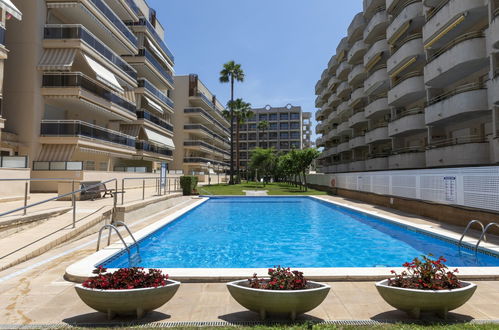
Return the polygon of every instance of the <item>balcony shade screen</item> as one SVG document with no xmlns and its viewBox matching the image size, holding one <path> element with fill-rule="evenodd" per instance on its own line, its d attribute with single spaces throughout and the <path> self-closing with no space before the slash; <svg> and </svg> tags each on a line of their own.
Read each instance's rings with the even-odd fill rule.
<svg viewBox="0 0 499 330">
<path fill-rule="evenodd" d="M 41 59 L 37 67 L 38 70 L 47 71 L 69 71 L 73 65 L 76 53 L 76 49 L 44 49 Z"/>
<path fill-rule="evenodd" d="M 38 161 L 70 161 L 73 154 L 75 150 L 76 145 L 68 144 L 43 144 L 40 153 L 37 158 Z"/>
<path fill-rule="evenodd" d="M 161 113 L 165 112 L 164 111 L 161 106 L 157 103 L 153 101 L 149 98 L 146 96 L 144 96 L 145 99 L 148 105 L 152 108 Z"/>
<path fill-rule="evenodd" d="M 169 63 L 165 57 L 162 54 L 159 49 L 155 46 L 153 42 L 146 38 L 146 41 L 151 51 L 154 52 L 155 55 L 171 68 L 170 64 Z"/>
<path fill-rule="evenodd" d="M 113 89 L 121 92 L 125 92 L 121 86 L 113 73 L 97 62 L 88 56 L 84 54 L 85 59 L 96 75 L 97 79 Z"/>
<path fill-rule="evenodd" d="M 22 20 L 22 14 L 15 6 L 11 1 L 12 0 L 0 0 L 0 6 L 2 9 L 3 10 L 9 13 L 15 18 L 19 20 Z"/>
<path fill-rule="evenodd" d="M 161 145 L 163 145 L 171 149 L 175 149 L 175 146 L 172 139 L 170 138 L 157 133 L 149 129 L 145 128 L 144 129 L 149 141 L 157 143 Z"/>
</svg>

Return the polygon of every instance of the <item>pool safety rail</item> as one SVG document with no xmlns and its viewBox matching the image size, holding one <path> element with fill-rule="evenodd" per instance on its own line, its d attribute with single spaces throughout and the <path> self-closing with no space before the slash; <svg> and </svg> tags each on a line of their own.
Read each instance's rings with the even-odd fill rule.
<svg viewBox="0 0 499 330">
<path fill-rule="evenodd" d="M 477 253 L 478 248 L 482 240 L 485 239 L 485 236 L 487 232 L 489 229 L 490 228 L 494 226 L 499 227 L 499 224 L 494 222 L 493 223 L 489 223 L 485 228 L 482 233 L 475 247 L 475 253 Z"/>
<path fill-rule="evenodd" d="M 475 223 L 480 225 L 481 229 L 481 235 L 480 240 L 483 236 L 484 239 L 486 239 L 485 234 L 485 228 L 482 222 L 478 220 L 471 220 L 466 227 L 460 239 L 458 244 L 458 248 L 461 248 L 463 239 L 470 228 Z M 480 243 L 478 243 L 475 249 L 475 253 L 477 252 L 478 244 Z"/>
<path fill-rule="evenodd" d="M 126 244 L 126 243 L 119 231 L 117 227 L 118 226 L 123 226 L 127 231 L 129 235 L 133 240 L 136 247 L 139 258 L 140 260 L 140 253 L 139 246 L 134 236 L 129 228 L 124 222 L 118 221 L 116 222 L 111 223 L 113 224 L 107 224 L 102 227 L 99 231 L 96 251 L 100 251 L 100 245 L 102 234 L 102 233 L 105 229 L 109 229 L 108 237 L 107 246 L 109 246 L 111 242 L 111 238 L 112 230 L 114 230 L 124 245 L 130 257 L 131 253 L 130 247 Z"/>
</svg>

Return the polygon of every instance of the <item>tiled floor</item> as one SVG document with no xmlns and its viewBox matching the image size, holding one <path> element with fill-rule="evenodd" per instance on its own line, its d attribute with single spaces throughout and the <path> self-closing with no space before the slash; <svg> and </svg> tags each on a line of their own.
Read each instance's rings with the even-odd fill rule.
<svg viewBox="0 0 499 330">
<path fill-rule="evenodd" d="M 64 245 L 30 261 L 0 273 L 0 324 L 22 324 L 67 323 L 71 324 L 108 323 L 105 315 L 94 311 L 81 302 L 73 287 L 74 283 L 66 282 L 63 278 L 65 268 L 77 260 L 94 252 L 94 243 L 37 267 L 40 262 L 95 239 L 93 236 Z M 255 321 L 259 319 L 257 314 L 247 311 L 233 300 L 228 292 L 224 283 L 183 283 L 172 300 L 156 311 L 147 315 L 141 322 L 208 321 Z M 407 316 L 403 313 L 395 310 L 384 302 L 378 294 L 372 282 L 331 282 L 332 288 L 324 303 L 314 310 L 300 317 L 300 319 L 319 320 L 408 320 Z M 475 295 L 466 305 L 450 313 L 449 319 L 469 320 L 473 319 L 488 320 L 499 320 L 499 282 L 489 281 L 480 281 Z M 133 227 L 135 231 L 165 216 L 167 212 Z M 132 318 L 118 318 L 112 321 L 118 323 L 136 321 Z M 405 216 L 412 221 L 423 222 L 427 220 Z M 28 266 L 30 270 L 13 276 L 13 272 L 26 270 Z"/>
</svg>

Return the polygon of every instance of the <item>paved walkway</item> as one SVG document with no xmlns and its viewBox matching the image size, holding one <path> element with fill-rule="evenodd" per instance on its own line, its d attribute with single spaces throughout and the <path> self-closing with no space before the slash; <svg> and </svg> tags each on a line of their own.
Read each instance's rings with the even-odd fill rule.
<svg viewBox="0 0 499 330">
<path fill-rule="evenodd" d="M 82 303 L 76 294 L 72 283 L 63 280 L 64 269 L 77 260 L 94 252 L 96 236 L 91 236 L 59 247 L 41 256 L 0 273 L 0 324 L 33 324 L 50 323 L 109 324 L 105 315 L 94 311 Z M 224 283 L 184 283 L 171 301 L 156 311 L 147 315 L 141 322 L 214 321 L 258 321 L 258 314 L 247 311 L 236 303 L 229 294 Z M 323 304 L 299 319 L 304 320 L 381 320 L 400 321 L 409 319 L 404 313 L 395 310 L 381 299 L 372 282 L 333 282 L 331 291 Z M 499 320 L 499 281 L 480 281 L 475 295 L 466 305 L 449 314 L 449 320 Z M 431 224 L 436 226 L 449 227 L 426 219 L 398 212 L 393 213 L 381 208 L 334 197 L 328 198 L 368 209 L 375 209 L 382 214 L 386 213 L 419 223 Z M 175 207 L 164 212 L 132 223 L 132 230 L 136 231 L 187 205 L 196 200 L 186 197 L 181 197 Z M 134 321 L 134 318 L 118 318 L 112 321 L 117 324 Z"/>
</svg>

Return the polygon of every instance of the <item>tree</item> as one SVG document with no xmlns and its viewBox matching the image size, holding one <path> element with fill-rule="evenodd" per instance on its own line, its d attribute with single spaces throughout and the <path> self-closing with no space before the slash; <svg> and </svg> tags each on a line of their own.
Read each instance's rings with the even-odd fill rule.
<svg viewBox="0 0 499 330">
<path fill-rule="evenodd" d="M 309 148 L 301 150 L 297 150 L 295 154 L 295 161 L 297 169 L 299 175 L 300 171 L 303 175 L 303 185 L 306 192 L 308 189 L 306 179 L 306 172 L 309 168 L 314 160 L 322 153 L 314 148 Z"/>
<path fill-rule="evenodd" d="M 259 130 L 263 131 L 263 136 L 265 136 L 266 129 L 267 131 L 269 127 L 269 122 L 265 120 L 260 122 L 259 122 L 257 126 L 258 130 L 261 131 Z"/>
<path fill-rule="evenodd" d="M 250 166 L 253 170 L 257 170 L 263 175 L 264 179 L 264 186 L 269 176 L 273 173 L 275 168 L 277 164 L 277 159 L 275 151 L 273 148 L 269 149 L 259 148 L 258 147 L 253 150 L 250 162 Z"/>
<path fill-rule="evenodd" d="M 235 61 L 229 61 L 223 65 L 223 68 L 220 72 L 219 82 L 224 83 L 230 83 L 231 89 L 231 97 L 230 101 L 233 102 L 234 100 L 234 85 L 235 81 L 243 82 L 245 76 L 240 64 L 236 64 Z M 234 145 L 233 141 L 234 129 L 234 116 L 232 110 L 230 110 L 230 134 L 231 138 L 230 165 L 230 179 L 229 184 L 234 184 L 233 171 L 234 173 Z"/>
<path fill-rule="evenodd" d="M 229 101 L 228 104 L 229 111 L 224 111 L 223 113 L 224 117 L 228 117 L 233 116 L 236 123 L 236 172 L 237 174 L 236 179 L 236 183 L 240 183 L 240 152 L 239 139 L 240 125 L 244 124 L 247 120 L 253 116 L 253 112 L 251 110 L 251 104 L 243 101 L 240 97 L 234 101 Z"/>
</svg>

